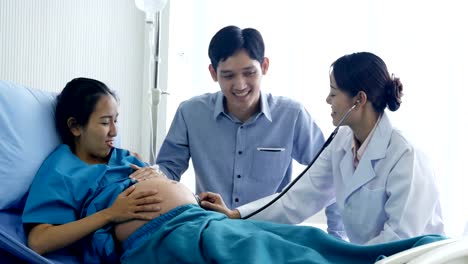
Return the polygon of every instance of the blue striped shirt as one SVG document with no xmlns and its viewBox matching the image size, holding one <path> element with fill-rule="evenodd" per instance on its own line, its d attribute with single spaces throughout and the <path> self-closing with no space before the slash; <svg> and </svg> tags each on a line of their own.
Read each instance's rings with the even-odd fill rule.
<svg viewBox="0 0 468 264">
<path fill-rule="evenodd" d="M 324 142 L 323 134 L 320 129 L 303 106 L 299 103 L 290 99 L 261 93 L 261 104 L 260 111 L 244 123 L 232 116 L 225 110 L 223 93 L 220 91 L 216 93 L 200 95 L 182 103 L 176 113 L 169 131 L 161 147 L 156 162 L 164 173 L 170 178 L 178 181 L 188 167 L 191 157 L 196 177 L 196 192 L 210 191 L 220 193 L 228 208 L 233 208 L 268 195 L 281 191 L 291 180 L 292 158 L 304 165 L 308 164 L 319 150 Z"/>
</svg>

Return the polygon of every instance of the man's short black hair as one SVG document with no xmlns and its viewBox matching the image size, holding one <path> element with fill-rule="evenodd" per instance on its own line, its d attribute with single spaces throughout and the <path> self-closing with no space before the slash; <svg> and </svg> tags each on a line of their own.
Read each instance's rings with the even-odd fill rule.
<svg viewBox="0 0 468 264">
<path fill-rule="evenodd" d="M 258 30 L 251 28 L 240 29 L 238 26 L 227 26 L 217 32 L 210 41 L 208 53 L 211 63 L 215 71 L 217 70 L 218 64 L 241 50 L 245 50 L 251 59 L 256 60 L 262 65 L 264 58 L 264 52 L 265 48 L 263 38 Z"/>
</svg>

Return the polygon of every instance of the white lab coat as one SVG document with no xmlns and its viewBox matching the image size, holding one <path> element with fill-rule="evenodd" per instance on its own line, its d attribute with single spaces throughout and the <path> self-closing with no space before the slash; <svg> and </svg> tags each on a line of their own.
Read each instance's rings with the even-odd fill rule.
<svg viewBox="0 0 468 264">
<path fill-rule="evenodd" d="M 331 144 L 323 152 L 306 174 L 278 201 L 252 218 L 283 223 L 298 224 L 336 200 L 338 211 L 341 215 L 345 230 L 350 242 L 360 244 L 372 244 L 392 241 L 430 233 L 444 234 L 438 190 L 433 171 L 423 154 L 412 146 L 399 132 L 393 128 L 387 115 L 384 113 L 356 169 L 354 169 L 352 147 L 353 133 L 349 127 L 342 127 Z M 237 208 L 243 216 L 251 213 L 274 197 L 272 195 Z"/>
</svg>

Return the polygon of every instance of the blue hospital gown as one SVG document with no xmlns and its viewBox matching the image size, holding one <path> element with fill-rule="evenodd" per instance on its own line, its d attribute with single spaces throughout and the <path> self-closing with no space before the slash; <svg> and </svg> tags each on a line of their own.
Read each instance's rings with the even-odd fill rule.
<svg viewBox="0 0 468 264">
<path fill-rule="evenodd" d="M 110 206 L 114 200 L 119 194 L 133 183 L 127 176 L 134 171 L 130 167 L 130 162 L 139 166 L 146 166 L 140 161 L 130 154 L 128 150 L 113 148 L 108 164 L 88 165 L 75 156 L 67 145 L 62 144 L 48 156 L 38 171 L 33 181 L 23 214 L 23 223 L 45 223 L 57 225 L 68 223 L 88 216 Z M 118 262 L 121 253 L 112 235 L 112 225 L 107 225 L 74 246 L 81 248 L 84 252 L 84 263 L 91 263 Z"/>
</svg>

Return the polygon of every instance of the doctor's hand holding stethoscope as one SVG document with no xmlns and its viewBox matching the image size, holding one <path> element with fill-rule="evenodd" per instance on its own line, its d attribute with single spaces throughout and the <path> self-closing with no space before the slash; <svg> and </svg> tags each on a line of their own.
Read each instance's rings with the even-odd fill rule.
<svg viewBox="0 0 468 264">
<path fill-rule="evenodd" d="M 205 208 L 223 213 L 232 218 L 239 218 L 256 213 L 252 219 L 265 220 L 282 223 L 298 224 L 336 201 L 336 212 L 328 215 L 329 231 L 335 228 L 332 224 L 343 226 L 350 243 L 369 244 L 382 243 L 427 234 L 444 234 L 443 223 L 438 192 L 433 171 L 424 154 L 413 146 L 399 131 L 394 128 L 384 110 L 397 111 L 400 105 L 403 87 L 399 79 L 389 74 L 383 59 L 366 51 L 343 56 L 332 64 L 330 72 L 330 92 L 326 100 L 332 109 L 331 115 L 335 126 L 345 125 L 338 132 L 328 147 L 327 146 L 300 180 L 295 184 L 278 200 L 260 212 L 254 212 L 275 198 L 276 194 L 252 202 L 232 210 L 226 207 L 220 195 L 210 192 L 200 193 L 201 205 Z"/>
</svg>

